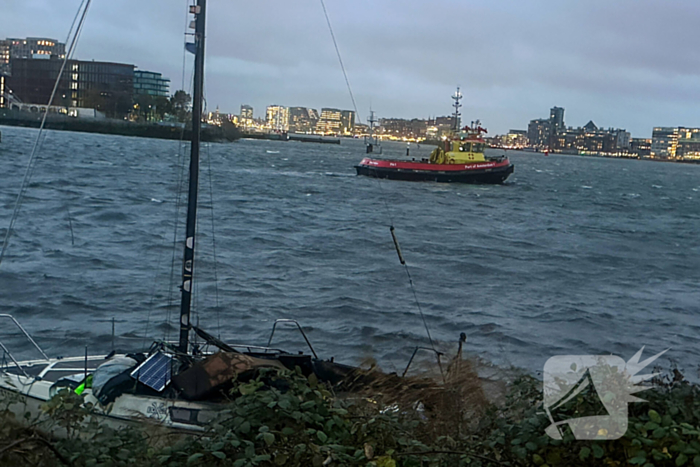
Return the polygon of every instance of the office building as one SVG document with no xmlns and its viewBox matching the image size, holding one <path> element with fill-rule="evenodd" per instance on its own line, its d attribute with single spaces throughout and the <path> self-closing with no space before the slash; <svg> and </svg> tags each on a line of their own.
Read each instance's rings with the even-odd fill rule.
<svg viewBox="0 0 700 467">
<path fill-rule="evenodd" d="M 311 133 L 314 131 L 319 120 L 319 115 L 317 110 L 304 107 L 289 107 L 289 131 L 299 133 Z"/>
<path fill-rule="evenodd" d="M 273 130 L 278 131 L 288 131 L 289 117 L 288 108 L 283 106 L 277 105 L 272 105 L 267 107 L 266 112 L 266 127 Z"/>
<path fill-rule="evenodd" d="M 248 105 L 241 105 L 240 110 L 240 115 L 238 121 L 239 126 L 246 128 L 253 127 L 253 107 Z"/>
<path fill-rule="evenodd" d="M 104 62 L 69 60 L 58 86 L 52 106 L 88 108 L 94 109 L 114 118 L 124 118 L 132 108 L 134 69 L 134 65 Z M 16 99 L 26 104 L 47 105 L 63 61 L 56 57 L 48 60 L 22 59 L 11 59 L 12 75 L 6 78 L 6 86 Z"/>
<path fill-rule="evenodd" d="M 4 72 L 9 75 L 12 72 L 10 63 L 12 59 L 49 58 L 53 56 L 60 59 L 65 58 L 65 44 L 54 39 L 46 38 L 33 38 L 29 37 L 24 39 L 12 38 L 8 38 L 4 40 L 0 40 L 0 72 Z"/>
<path fill-rule="evenodd" d="M 650 154 L 652 158 L 659 158 L 663 159 L 670 158 L 675 158 L 678 139 L 681 128 L 675 127 L 654 127 L 652 134 L 651 152 Z"/>
<path fill-rule="evenodd" d="M 316 127 L 316 133 L 322 134 L 335 135 L 341 133 L 342 121 L 342 112 L 340 109 L 328 108 L 322 108 L 320 117 Z"/>
<path fill-rule="evenodd" d="M 161 73 L 138 70 L 134 70 L 133 84 L 134 88 L 134 95 L 147 95 L 165 97 L 169 97 L 169 92 L 170 80 L 166 78 L 163 78 Z"/>
</svg>

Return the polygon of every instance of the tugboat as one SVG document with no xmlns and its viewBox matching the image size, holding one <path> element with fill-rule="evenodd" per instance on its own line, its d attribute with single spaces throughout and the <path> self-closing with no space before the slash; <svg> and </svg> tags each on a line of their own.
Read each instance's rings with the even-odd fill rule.
<svg viewBox="0 0 700 467">
<path fill-rule="evenodd" d="M 461 95 L 458 87 L 454 98 L 455 100 L 455 130 L 445 138 L 431 154 L 429 159 L 418 161 L 373 159 L 366 157 L 355 167 L 358 175 L 396 180 L 450 182 L 481 184 L 502 184 L 514 170 L 514 166 L 505 155 L 490 157 L 485 156 L 484 151 L 486 144 L 481 135 L 487 131 L 479 125 L 478 121 L 471 126 L 466 126 L 459 130 L 459 111 Z M 367 152 L 371 152 L 369 145 Z"/>
</svg>

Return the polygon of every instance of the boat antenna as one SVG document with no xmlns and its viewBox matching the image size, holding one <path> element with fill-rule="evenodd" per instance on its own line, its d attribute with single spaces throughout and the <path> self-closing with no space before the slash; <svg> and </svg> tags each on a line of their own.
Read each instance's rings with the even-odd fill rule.
<svg viewBox="0 0 700 467">
<path fill-rule="evenodd" d="M 456 92 L 451 98 L 456 102 L 452 105 L 455 109 L 453 114 L 454 120 L 454 128 L 455 132 L 458 132 L 460 128 L 460 120 L 461 114 L 459 110 L 463 105 L 459 102 L 463 96 L 460 92 L 460 88 L 458 85 Z"/>
<path fill-rule="evenodd" d="M 197 0 L 197 4 L 190 6 L 190 13 L 195 14 L 195 27 L 194 42 L 195 56 L 194 84 L 192 115 L 191 144 L 187 216 L 181 290 L 180 325 L 179 350 L 185 354 L 188 350 L 190 323 L 190 314 L 193 285 L 194 254 L 199 167 L 199 154 L 201 134 L 201 124 L 203 85 L 205 34 L 206 0 Z"/>
</svg>

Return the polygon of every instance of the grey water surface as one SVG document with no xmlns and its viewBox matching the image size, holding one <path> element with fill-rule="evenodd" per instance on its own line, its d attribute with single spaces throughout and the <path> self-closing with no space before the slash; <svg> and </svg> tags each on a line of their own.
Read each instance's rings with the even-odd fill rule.
<svg viewBox="0 0 700 467">
<path fill-rule="evenodd" d="M 353 167 L 364 155 L 362 141 L 344 140 L 341 145 L 246 140 L 235 143 L 205 145 L 202 150 L 195 300 L 196 319 L 202 327 L 232 343 L 266 344 L 275 318 L 299 319 L 319 355 L 355 365 L 371 357 L 387 370 L 402 370 L 415 347 L 430 345 L 405 270 L 399 263 L 388 227 L 394 225 L 415 286 L 415 292 L 437 348 L 453 353 L 460 331 L 468 335 L 466 350 L 500 366 L 514 365 L 535 373 L 554 355 L 615 354 L 627 360 L 644 344 L 646 356 L 671 348 L 658 362 L 664 368 L 677 365 L 692 377 L 697 377 L 700 349 L 700 166 L 692 165 L 510 152 L 517 169 L 504 186 L 490 186 L 382 181 L 356 176 Z M 43 141 L 0 274 L 2 313 L 14 314 L 49 354 L 72 355 L 119 350 L 142 350 L 155 338 L 176 338 L 185 196 L 177 188 L 190 146 L 174 141 L 50 131 Z M 0 127 L 0 234 L 5 235 L 37 130 Z M 2 322 L 0 339 L 21 357 L 32 356 L 30 346 Z M 278 331 L 273 345 L 304 351 L 304 341 L 289 328 Z M 405 143 L 386 143 L 385 156 L 406 154 Z M 411 157 L 426 157 L 431 148 L 411 146 Z"/>
</svg>

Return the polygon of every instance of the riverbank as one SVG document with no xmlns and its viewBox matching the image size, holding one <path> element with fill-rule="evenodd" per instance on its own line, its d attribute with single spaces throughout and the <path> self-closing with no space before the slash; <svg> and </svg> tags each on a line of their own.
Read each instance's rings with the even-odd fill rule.
<svg viewBox="0 0 700 467">
<path fill-rule="evenodd" d="M 700 389 L 676 374 L 654 382 L 656 387 L 640 393 L 646 401 L 630 403 L 626 432 L 622 438 L 606 440 L 602 431 L 598 440 L 577 440 L 565 429 L 561 439 L 553 439 L 544 433 L 551 422 L 542 408 L 542 382 L 529 376 L 518 376 L 507 385 L 507 396 L 499 402 L 488 402 L 488 391 L 467 360 L 450 369 L 444 382 L 422 377 L 399 378 L 395 375 L 378 375 L 371 386 L 357 393 L 362 397 L 340 398 L 328 387 L 298 372 L 261 371 L 251 381 L 234 383 L 230 391 L 231 400 L 219 420 L 208 428 L 206 436 L 170 438 L 164 443 L 163 433 L 150 428 L 117 431 L 83 425 L 90 408 L 81 408 L 82 398 L 71 392 L 61 392 L 44 408 L 54 421 L 74 434 L 68 439 L 54 440 L 41 433 L 38 425 L 28 428 L 5 412 L 0 430 L 0 464 L 5 465 L 131 465 L 148 466 L 205 465 L 229 466 L 280 465 L 291 466 L 454 467 L 613 465 L 679 466 L 700 464 Z M 590 410 L 587 397 L 576 397 L 567 406 L 563 419 L 580 417 Z"/>
<path fill-rule="evenodd" d="M 45 128 L 60 131 L 69 131 L 152 138 L 176 140 L 190 140 L 191 131 L 188 127 L 183 129 L 182 124 L 144 124 L 112 119 L 82 119 L 59 115 L 51 115 L 47 116 Z M 4 110 L 0 114 L 0 125 L 33 128 L 40 128 L 42 114 Z M 228 142 L 240 139 L 241 135 L 237 128 L 232 124 L 223 127 L 207 125 L 202 128 L 202 140 L 210 142 Z"/>
</svg>

